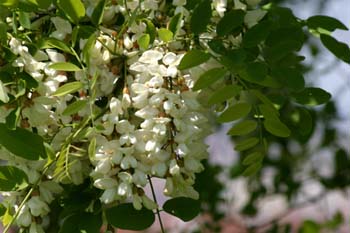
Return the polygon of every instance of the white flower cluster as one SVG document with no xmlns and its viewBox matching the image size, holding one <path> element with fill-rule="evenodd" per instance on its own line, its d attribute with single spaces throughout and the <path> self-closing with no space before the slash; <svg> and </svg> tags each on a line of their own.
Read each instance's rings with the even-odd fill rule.
<svg viewBox="0 0 350 233">
<path fill-rule="evenodd" d="M 166 184 L 164 188 L 164 194 L 171 196 L 186 196 L 198 199 L 198 193 L 193 189 L 194 173 L 199 172 L 203 169 L 200 161 L 206 157 L 206 146 L 203 142 L 203 138 L 207 135 L 206 117 L 201 113 L 201 107 L 196 99 L 197 93 L 189 90 L 187 78 L 181 75 L 177 68 L 182 56 L 171 52 L 164 52 L 160 47 L 144 52 L 129 68 L 131 74 L 126 77 L 128 82 L 120 99 L 113 97 L 109 103 L 110 112 L 103 117 L 107 121 L 113 124 L 109 131 L 104 131 L 105 135 L 118 135 L 111 140 L 104 136 L 99 136 L 97 152 L 93 159 L 95 168 L 91 175 L 94 179 L 94 185 L 98 188 L 105 190 L 101 198 L 102 202 L 107 203 L 126 198 L 132 197 L 135 208 L 141 209 L 141 202 L 148 208 L 155 208 L 141 190 L 147 185 L 149 177 L 153 176 L 166 179 Z M 134 111 L 133 115 L 129 114 Z"/>
</svg>

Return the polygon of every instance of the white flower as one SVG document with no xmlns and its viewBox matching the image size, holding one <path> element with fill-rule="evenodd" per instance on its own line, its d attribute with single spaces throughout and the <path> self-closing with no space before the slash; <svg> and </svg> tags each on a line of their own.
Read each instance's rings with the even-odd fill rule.
<svg viewBox="0 0 350 233">
<path fill-rule="evenodd" d="M 165 173 L 166 175 L 167 167 L 165 163 L 156 163 L 156 164 L 152 166 L 152 174 L 157 176 L 160 177 L 164 177 Z"/>
<path fill-rule="evenodd" d="M 172 161 L 171 159 L 169 166 L 169 170 L 170 174 L 175 175 L 179 175 L 180 173 L 180 168 L 177 163 L 175 159 L 173 159 Z"/>
<path fill-rule="evenodd" d="M 34 216 L 44 216 L 48 214 L 50 210 L 48 205 L 43 201 L 41 200 L 39 196 L 33 196 L 28 202 L 28 206 L 30 209 L 31 214 Z"/>
<path fill-rule="evenodd" d="M 9 97 L 8 96 L 7 91 L 1 80 L 0 81 L 0 101 L 4 102 L 2 103 L 7 103 L 9 101 Z"/>
<path fill-rule="evenodd" d="M 161 58 L 162 60 L 163 55 L 162 53 L 156 50 L 146 50 L 139 59 L 139 63 L 140 62 L 148 64 L 158 64 L 158 62 Z"/>
<path fill-rule="evenodd" d="M 118 187 L 118 195 L 121 196 L 130 196 L 132 191 L 131 188 L 130 184 L 128 184 L 124 182 L 122 182 Z"/>
<path fill-rule="evenodd" d="M 135 171 L 132 177 L 133 183 L 137 185 L 144 186 L 147 184 L 147 178 L 146 174 L 142 171 L 138 169 L 135 169 Z"/>
<path fill-rule="evenodd" d="M 41 225 L 37 224 L 36 222 L 32 222 L 31 227 L 30 225 L 29 233 L 45 233 Z"/>
<path fill-rule="evenodd" d="M 32 222 L 32 217 L 29 210 L 28 205 L 24 205 L 20 211 L 18 216 L 17 219 L 17 223 L 19 226 L 28 227 L 29 227 Z"/>
<path fill-rule="evenodd" d="M 221 17 L 223 16 L 225 11 L 226 11 L 227 1 L 228 0 L 214 0 L 213 2 L 215 9 Z"/>
<path fill-rule="evenodd" d="M 142 199 L 139 195 L 135 194 L 137 195 L 133 195 L 133 207 L 137 210 L 141 210 L 142 208 Z"/>
<path fill-rule="evenodd" d="M 246 3 L 250 6 L 255 6 L 261 2 L 261 0 L 246 0 Z"/>
<path fill-rule="evenodd" d="M 137 166 L 137 161 L 134 157 L 130 155 L 126 155 L 122 160 L 120 164 L 120 165 L 122 169 L 126 169 L 131 168 L 129 167 L 136 168 Z"/>
<path fill-rule="evenodd" d="M 148 209 L 153 210 L 158 208 L 157 204 L 146 195 L 142 195 L 142 202 L 144 206 Z"/>
<path fill-rule="evenodd" d="M 114 188 L 118 186 L 118 182 L 114 179 L 107 177 L 103 178 L 101 178 L 94 181 L 94 186 L 100 189 L 109 189 Z"/>
<path fill-rule="evenodd" d="M 266 15 L 267 11 L 261 10 L 262 9 L 257 9 L 255 10 L 247 11 L 245 16 L 244 19 L 245 24 L 246 24 L 249 28 L 254 26 L 255 25 Z"/>
<path fill-rule="evenodd" d="M 106 203 L 104 204 L 108 204 L 112 202 L 116 199 L 117 193 L 117 189 L 115 188 L 110 188 L 112 189 L 107 189 L 105 190 L 100 198 L 101 202 Z"/>
<path fill-rule="evenodd" d="M 72 33 L 72 28 L 71 24 L 67 21 L 59 17 L 52 17 L 51 20 L 55 26 L 56 30 L 57 31 L 52 32 L 51 35 L 51 36 L 56 38 L 60 40 L 64 40 L 67 35 Z"/>
<path fill-rule="evenodd" d="M 173 0 L 173 3 L 172 4 L 176 6 L 182 6 L 186 5 L 187 1 L 188 0 Z"/>
</svg>

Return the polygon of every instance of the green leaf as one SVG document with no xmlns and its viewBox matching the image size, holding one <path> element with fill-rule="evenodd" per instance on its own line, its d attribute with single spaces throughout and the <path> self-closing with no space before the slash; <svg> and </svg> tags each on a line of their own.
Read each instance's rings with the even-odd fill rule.
<svg viewBox="0 0 350 233">
<path fill-rule="evenodd" d="M 59 233 L 96 233 L 100 232 L 100 229 L 102 225 L 102 217 L 101 213 L 97 214 L 84 212 L 77 212 L 79 213 L 74 213 L 63 219 L 62 225 L 59 231 Z"/>
<path fill-rule="evenodd" d="M 240 72 L 239 73 L 241 78 L 242 78 L 247 81 L 254 83 L 258 83 L 262 81 L 266 78 L 268 70 L 268 68 L 266 64 L 261 62 L 253 62 L 246 65 L 245 69 Z"/>
<path fill-rule="evenodd" d="M 164 28 L 160 28 L 159 30 L 158 28 L 158 33 L 159 37 L 162 41 L 166 42 L 166 43 L 172 40 L 173 38 L 173 33 L 169 30 Z"/>
<path fill-rule="evenodd" d="M 0 191 L 6 192 L 7 191 L 14 191 L 18 190 L 23 189 L 28 186 L 28 178 L 25 172 L 13 166 L 0 166 Z"/>
<path fill-rule="evenodd" d="M 137 210 L 134 208 L 132 203 L 124 203 L 111 208 L 106 209 L 105 213 L 108 223 L 112 225 L 117 228 L 129 230 L 143 230 L 151 226 L 155 219 L 154 213 L 150 210 L 143 208 L 141 210 Z"/>
<path fill-rule="evenodd" d="M 350 64 L 350 49 L 348 45 L 344 43 L 338 41 L 334 38 L 330 36 L 325 34 L 320 34 L 321 42 L 322 42 L 324 46 L 338 58 L 344 61 L 345 62 Z"/>
<path fill-rule="evenodd" d="M 266 47 L 264 51 L 264 57 L 270 62 L 275 62 L 279 61 L 291 53 L 299 50 L 300 48 L 300 44 L 296 41 L 288 40 L 279 43 L 275 45 L 270 47 Z"/>
<path fill-rule="evenodd" d="M 141 20 L 146 23 L 146 34 L 149 34 L 150 38 L 150 44 L 154 42 L 157 32 L 157 31 L 154 25 L 151 20 L 145 19 Z"/>
<path fill-rule="evenodd" d="M 31 28 L 31 24 L 30 17 L 29 13 L 21 11 L 19 13 L 19 21 L 21 26 L 26 29 L 30 29 Z"/>
<path fill-rule="evenodd" d="M 169 29 L 173 34 L 173 35 L 175 38 L 178 33 L 181 27 L 181 23 L 183 15 L 181 14 L 183 13 L 179 13 L 177 14 L 171 18 L 170 22 L 169 23 Z"/>
<path fill-rule="evenodd" d="M 63 96 L 68 94 L 73 93 L 79 90 L 83 87 L 83 83 L 80 82 L 80 81 L 77 81 L 73 82 L 67 83 L 57 89 L 53 96 Z"/>
<path fill-rule="evenodd" d="M 331 94 L 324 90 L 320 88 L 316 88 L 310 87 L 311 88 L 306 88 L 302 91 L 294 94 L 293 96 L 296 102 L 304 105 L 313 106 L 320 105 L 325 103 L 329 101 L 331 97 Z"/>
<path fill-rule="evenodd" d="M 320 233 L 321 228 L 316 222 L 309 220 L 305 220 L 307 221 L 304 221 L 299 231 L 299 233 Z"/>
<path fill-rule="evenodd" d="M 51 6 L 53 0 L 36 0 L 37 4 L 38 4 L 39 8 L 43 9 L 47 9 L 50 5 Z"/>
<path fill-rule="evenodd" d="M 279 113 L 277 109 L 276 109 L 272 106 L 265 104 L 260 104 L 259 106 L 259 110 L 262 115 L 263 115 L 265 119 L 269 119 L 272 120 L 277 119 L 278 121 L 279 117 Z"/>
<path fill-rule="evenodd" d="M 5 206 L 0 203 L 0 219 L 3 215 L 4 217 L 5 212 L 6 214 L 6 210 L 7 208 Z"/>
<path fill-rule="evenodd" d="M 91 161 L 93 161 L 96 154 L 96 137 L 94 137 L 90 142 L 88 149 L 88 154 Z"/>
<path fill-rule="evenodd" d="M 87 104 L 89 102 L 86 100 L 78 100 L 69 105 L 67 107 L 63 112 L 62 115 L 71 115 L 76 113 L 83 109 Z"/>
<path fill-rule="evenodd" d="M 261 162 L 263 159 L 264 155 L 259 151 L 255 151 L 255 152 L 248 154 L 244 159 L 242 163 L 242 164 L 247 166 L 255 163 L 261 163 Z"/>
<path fill-rule="evenodd" d="M 208 87 L 220 79 L 224 77 L 227 72 L 228 71 L 224 68 L 220 67 L 218 68 L 214 68 L 210 70 L 207 71 L 201 75 L 194 85 L 193 90 L 195 91 Z"/>
<path fill-rule="evenodd" d="M 91 49 L 94 45 L 96 40 L 96 34 L 92 34 L 88 39 L 86 43 L 82 52 L 83 61 L 87 64 L 91 63 L 90 62 L 90 55 Z"/>
<path fill-rule="evenodd" d="M 291 133 L 291 132 L 288 127 L 277 118 L 273 119 L 267 118 L 269 119 L 265 119 L 263 124 L 264 124 L 265 129 L 272 134 L 279 137 L 289 137 Z"/>
<path fill-rule="evenodd" d="M 257 127 L 257 122 L 253 120 L 244 120 L 234 125 L 228 132 L 228 134 L 232 136 L 236 136 L 245 135 L 250 133 L 254 131 Z"/>
<path fill-rule="evenodd" d="M 91 17 L 91 22 L 96 26 L 97 26 L 102 23 L 103 18 L 104 10 L 106 2 L 106 0 L 100 0 L 99 2 L 94 9 L 92 14 Z"/>
<path fill-rule="evenodd" d="M 20 118 L 21 110 L 21 109 L 22 108 L 18 107 L 16 108 L 9 113 L 6 118 L 6 125 L 9 129 L 13 130 L 16 129 L 17 124 Z"/>
<path fill-rule="evenodd" d="M 163 210 L 168 213 L 181 219 L 186 222 L 191 220 L 197 216 L 199 214 L 200 210 L 200 201 L 189 198 L 183 197 L 178 197 L 166 201 L 163 206 Z"/>
<path fill-rule="evenodd" d="M 19 0 L 3 0 L 0 2 L 0 6 L 9 7 L 13 7 L 17 6 Z"/>
<path fill-rule="evenodd" d="M 262 164 L 258 162 L 259 163 L 254 163 L 252 164 L 244 170 L 242 175 L 248 177 L 246 176 L 251 176 L 255 174 L 261 169 L 262 165 Z"/>
<path fill-rule="evenodd" d="M 74 23 L 77 24 L 79 23 L 79 20 L 85 16 L 85 11 L 84 4 L 80 1 L 82 0 L 57 0 L 57 4 L 59 8 L 63 11 L 69 20 Z"/>
<path fill-rule="evenodd" d="M 31 89 L 37 88 L 39 85 L 38 81 L 32 77 L 32 76 L 25 72 L 20 72 L 18 75 L 19 78 L 25 81 L 26 87 L 26 88 L 30 90 Z"/>
<path fill-rule="evenodd" d="M 43 138 L 38 135 L 27 130 L 21 128 L 17 128 L 13 130 L 8 129 L 4 123 L 0 123 L 0 145 L 4 147 L 9 151 L 15 155 L 29 160 L 39 160 L 39 158 L 46 158 L 45 149 L 43 143 Z"/>
<path fill-rule="evenodd" d="M 193 33 L 195 34 L 199 34 L 206 31 L 207 30 L 207 26 L 210 22 L 212 14 L 211 5 L 211 1 L 207 0 L 202 0 L 196 7 L 193 12 L 190 22 L 190 26 Z"/>
<path fill-rule="evenodd" d="M 186 53 L 180 62 L 178 69 L 181 70 L 188 69 L 199 65 L 207 61 L 211 56 L 207 53 L 204 52 L 200 50 L 195 49 Z"/>
<path fill-rule="evenodd" d="M 226 109 L 218 118 L 218 122 L 222 123 L 226 122 L 230 122 L 244 117 L 250 112 L 252 107 L 251 104 L 243 102 L 242 103 L 238 103 Z"/>
<path fill-rule="evenodd" d="M 239 71 L 245 68 L 246 60 L 247 56 L 247 52 L 243 49 L 234 49 L 225 53 L 225 55 L 221 57 L 220 63 L 222 64 L 229 70 L 233 73 L 235 74 Z"/>
<path fill-rule="evenodd" d="M 332 32 L 337 29 L 346 30 L 348 30 L 348 28 L 341 22 L 339 20 L 332 17 L 320 15 L 316 15 L 309 18 L 308 18 L 306 22 L 308 27 L 312 29 L 318 30 L 320 28 Z"/>
<path fill-rule="evenodd" d="M 1 43 L 5 44 L 7 40 L 7 31 L 8 27 L 7 24 L 1 21 L 0 22 L 0 43 Z"/>
<path fill-rule="evenodd" d="M 49 64 L 49 68 L 60 71 L 79 71 L 82 69 L 77 66 L 71 63 L 67 62 L 56 62 L 58 63 L 54 63 L 50 65 Z"/>
<path fill-rule="evenodd" d="M 243 24 L 244 20 L 245 13 L 244 11 L 239 9 L 240 10 L 233 10 L 225 14 L 222 19 L 218 22 L 217 27 L 217 34 L 220 36 L 224 36 L 229 34 L 235 29 L 239 27 Z"/>
<path fill-rule="evenodd" d="M 243 35 L 242 44 L 245 47 L 253 47 L 257 45 L 266 39 L 270 32 L 272 25 L 273 24 L 269 21 L 265 20 L 266 21 L 261 21 L 257 24 L 248 30 L 244 36 Z"/>
<path fill-rule="evenodd" d="M 209 105 L 220 103 L 233 97 L 237 95 L 241 92 L 242 89 L 243 88 L 237 85 L 228 85 L 215 91 L 209 99 L 208 102 Z"/>
<path fill-rule="evenodd" d="M 38 43 L 38 47 L 39 49 L 54 48 L 58 49 L 62 51 L 70 54 L 74 54 L 70 47 L 65 43 L 64 42 L 59 40 L 55 38 L 47 38 L 40 40 Z"/>
<path fill-rule="evenodd" d="M 278 67 L 279 68 L 274 68 L 271 75 L 283 84 L 289 89 L 295 91 L 299 91 L 303 90 L 305 86 L 305 82 L 304 78 L 302 74 L 298 69 L 294 68 Z"/>
<path fill-rule="evenodd" d="M 139 37 L 137 41 L 140 48 L 144 50 L 146 50 L 148 47 L 150 43 L 150 35 L 148 34 L 143 34 L 143 35 Z"/>
<path fill-rule="evenodd" d="M 259 139 L 255 137 L 251 137 L 253 138 L 249 138 L 242 141 L 236 144 L 234 149 L 237 151 L 244 151 L 249 149 L 253 147 L 259 143 Z"/>
</svg>

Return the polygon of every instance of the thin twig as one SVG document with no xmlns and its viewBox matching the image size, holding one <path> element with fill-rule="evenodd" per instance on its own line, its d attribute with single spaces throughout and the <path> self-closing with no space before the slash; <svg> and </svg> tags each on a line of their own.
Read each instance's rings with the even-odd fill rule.
<svg viewBox="0 0 350 233">
<path fill-rule="evenodd" d="M 147 176 L 149 181 L 152 193 L 153 198 L 156 204 L 158 205 L 158 204 L 155 193 L 152 181 L 150 176 L 149 175 Z M 164 227 L 162 221 L 160 214 L 160 211 L 158 207 L 157 208 L 156 210 L 158 218 L 160 224 L 161 230 L 162 233 L 165 233 Z"/>
</svg>

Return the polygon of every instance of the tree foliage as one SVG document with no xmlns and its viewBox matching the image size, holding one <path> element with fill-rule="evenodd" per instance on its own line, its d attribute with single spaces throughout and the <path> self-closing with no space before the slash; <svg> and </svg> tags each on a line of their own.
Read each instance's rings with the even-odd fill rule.
<svg viewBox="0 0 350 233">
<path fill-rule="evenodd" d="M 102 226 L 108 230 L 115 228 L 141 230 L 149 227 L 162 210 L 185 221 L 192 220 L 201 211 L 210 213 L 215 221 L 223 216 L 218 207 L 223 186 L 216 178 L 221 169 L 208 164 L 204 139 L 213 127 L 208 122 L 227 123 L 232 126 L 227 132 L 235 143 L 235 149 L 240 155 L 240 162 L 232 166 L 230 173 L 232 178 L 244 175 L 253 183 L 249 202 L 242 210 L 242 214 L 252 216 L 257 214 L 257 200 L 269 192 L 284 194 L 290 202 L 301 188 L 302 182 L 295 175 L 296 163 L 303 163 L 311 152 L 307 148 L 319 122 L 324 122 L 323 139 L 318 147 L 335 148 L 335 172 L 333 177 L 323 177 L 315 171 L 317 179 L 328 189 L 346 188 L 350 181 L 346 172 L 350 165 L 349 155 L 337 142 L 338 135 L 330 120 L 337 114 L 329 92 L 305 82 L 303 59 L 299 52 L 311 36 L 317 38 L 337 59 L 350 64 L 350 50 L 348 45 L 335 39 L 331 34 L 336 30 L 348 30 L 347 26 L 335 18 L 319 15 L 303 19 L 297 18 L 289 8 L 247 0 L 208 1 L 102 0 L 98 1 L 76 0 L 5 0 L 0 3 L 0 157 L 4 162 L 0 169 L 0 191 L 9 193 L 0 206 L 0 215 L 7 232 L 12 225 L 16 225 L 24 232 L 99 232 Z M 333 220 L 321 226 L 308 220 L 302 225 L 301 232 L 317 232 L 321 227 L 330 228 L 338 226 L 342 221 L 338 214 Z M 165 180 L 163 191 L 169 198 L 161 208 L 156 200 L 152 182 L 156 177 Z M 261 180 L 266 168 L 273 168 L 275 172 L 273 187 L 268 187 Z M 279 148 L 279 156 L 271 156 L 273 145 Z M 144 190 L 147 185 L 151 186 L 153 201 Z M 298 144 L 298 150 L 291 149 L 290 143 Z M 270 232 L 277 232 L 279 226 L 273 226 Z"/>
</svg>

